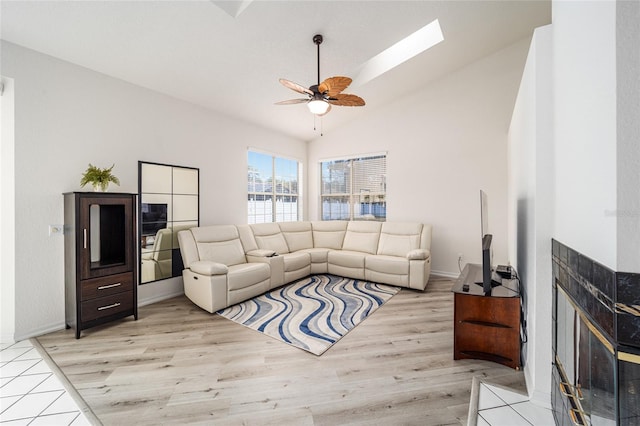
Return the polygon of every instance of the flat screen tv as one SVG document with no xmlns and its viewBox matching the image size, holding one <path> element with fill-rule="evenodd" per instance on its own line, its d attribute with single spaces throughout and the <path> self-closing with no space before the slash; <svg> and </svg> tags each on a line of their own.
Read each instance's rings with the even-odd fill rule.
<svg viewBox="0 0 640 426">
<path fill-rule="evenodd" d="M 153 203 L 142 203 L 141 207 L 142 219 L 142 235 L 155 235 L 159 229 L 163 229 L 167 227 L 167 204 Z"/>
<path fill-rule="evenodd" d="M 492 279 L 491 252 L 492 234 L 488 233 L 488 202 L 486 193 L 480 189 L 481 230 L 482 236 L 482 282 L 476 282 L 476 284 L 483 286 L 483 291 L 485 296 L 491 295 L 492 288 L 501 285 L 501 283 Z"/>
</svg>

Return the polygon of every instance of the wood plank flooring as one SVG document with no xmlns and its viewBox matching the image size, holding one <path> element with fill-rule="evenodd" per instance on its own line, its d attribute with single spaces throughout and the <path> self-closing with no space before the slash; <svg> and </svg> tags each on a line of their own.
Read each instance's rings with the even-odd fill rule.
<svg viewBox="0 0 640 426">
<path fill-rule="evenodd" d="M 292 425 L 466 425 L 472 379 L 475 375 L 523 392 L 524 380 L 522 373 L 491 362 L 471 360 L 453 361 L 453 295 L 450 291 L 453 280 L 432 277 L 425 292 L 403 289 L 320 357 L 290 346 L 198 308 L 183 296 L 140 308 L 138 321 L 128 319 L 83 331 L 81 339 L 76 341 L 73 330 L 64 330 L 38 337 L 41 344 L 102 422 L 106 425 L 139 424 Z"/>
</svg>

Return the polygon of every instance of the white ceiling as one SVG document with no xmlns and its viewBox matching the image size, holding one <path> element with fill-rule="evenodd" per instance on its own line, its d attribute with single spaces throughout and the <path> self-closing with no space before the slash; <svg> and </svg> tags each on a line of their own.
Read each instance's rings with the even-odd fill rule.
<svg viewBox="0 0 640 426">
<path fill-rule="evenodd" d="M 313 118 L 304 104 L 275 106 L 275 102 L 300 96 L 278 84 L 278 78 L 286 78 L 307 87 L 317 82 L 316 48 L 311 39 L 317 32 L 324 36 L 321 52 L 321 79 L 336 75 L 352 76 L 364 62 L 435 19 L 439 19 L 444 37 L 443 42 L 366 84 L 345 90 L 365 98 L 367 105 L 359 108 L 336 107 L 322 120 L 325 133 L 397 98 L 415 91 L 436 79 L 532 34 L 533 29 L 551 22 L 550 0 L 518 1 L 273 1 L 268 0 L 242 1 L 68 1 L 21 1 L 1 0 L 1 37 L 11 42 L 168 95 L 305 140 L 317 138 Z"/>
</svg>

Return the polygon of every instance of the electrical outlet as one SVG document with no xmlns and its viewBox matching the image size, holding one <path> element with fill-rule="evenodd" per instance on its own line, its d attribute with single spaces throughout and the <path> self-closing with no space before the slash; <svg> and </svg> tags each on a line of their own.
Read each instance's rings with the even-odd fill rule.
<svg viewBox="0 0 640 426">
<path fill-rule="evenodd" d="M 63 235 L 64 233 L 64 225 L 56 224 L 52 225 L 49 225 L 49 236 L 56 235 Z"/>
</svg>

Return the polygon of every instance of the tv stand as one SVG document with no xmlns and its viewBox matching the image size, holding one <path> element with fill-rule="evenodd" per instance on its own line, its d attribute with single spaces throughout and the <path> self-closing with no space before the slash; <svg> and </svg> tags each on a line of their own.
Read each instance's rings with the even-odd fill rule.
<svg viewBox="0 0 640 426">
<path fill-rule="evenodd" d="M 501 281 L 497 281 L 493 279 L 491 281 L 491 287 L 494 288 L 500 286 L 502 286 L 502 282 Z M 481 287 L 485 286 L 484 285 L 484 284 L 481 280 L 480 282 L 476 281 L 473 283 Z"/>
<path fill-rule="evenodd" d="M 485 296 L 482 283 L 476 283 L 476 277 L 482 276 L 482 266 L 478 264 L 467 264 L 452 289 L 454 293 L 454 359 L 482 359 L 499 363 L 516 369 L 520 369 L 520 295 L 518 281 L 514 279 L 503 279 L 497 274 L 493 277 L 491 293 Z"/>
</svg>

